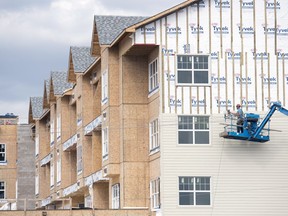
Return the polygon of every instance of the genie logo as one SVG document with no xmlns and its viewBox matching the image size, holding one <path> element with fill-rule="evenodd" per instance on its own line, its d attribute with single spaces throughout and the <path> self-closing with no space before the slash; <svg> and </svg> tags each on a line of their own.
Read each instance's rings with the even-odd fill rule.
<svg viewBox="0 0 288 216">
<path fill-rule="evenodd" d="M 264 34 L 271 35 L 275 35 L 275 30 L 277 34 L 277 35 L 282 36 L 287 36 L 288 34 L 288 28 L 280 28 L 280 26 L 279 26 L 276 28 L 270 28 L 263 26 Z"/>
<path fill-rule="evenodd" d="M 215 98 L 217 106 L 218 107 L 227 107 L 225 106 L 230 107 L 232 107 L 232 103 L 231 100 L 226 100 L 228 101 L 224 100 L 221 100 L 221 98 L 219 99 L 220 98 Z"/>
<path fill-rule="evenodd" d="M 154 26 L 152 27 L 141 27 L 141 34 L 155 34 L 155 30 L 156 30 Z"/>
<path fill-rule="evenodd" d="M 204 33 L 204 29 L 203 26 L 198 26 L 200 27 L 195 26 L 195 24 L 191 24 L 190 26 L 191 32 L 191 34 L 199 34 L 197 33 L 202 34 Z"/>
<path fill-rule="evenodd" d="M 222 2 L 218 0 L 214 0 L 215 6 L 215 8 L 221 8 L 219 7 L 226 8 L 230 8 L 230 2 L 228 0 L 226 1 L 222 1 Z"/>
<path fill-rule="evenodd" d="M 165 55 L 174 55 L 174 51 L 175 50 L 171 49 L 162 48 L 162 53 Z"/>
<path fill-rule="evenodd" d="M 170 100 L 170 105 L 171 107 L 175 107 L 177 104 L 177 107 L 181 107 L 182 105 L 182 103 L 180 99 L 177 99 L 177 101 L 173 98 L 175 97 L 171 97 Z"/>
<path fill-rule="evenodd" d="M 166 80 L 167 81 L 175 81 L 175 74 L 170 74 L 166 71 L 165 70 Z"/>
<path fill-rule="evenodd" d="M 180 27 L 171 27 L 167 26 L 166 29 L 167 34 L 181 34 L 182 32 Z"/>
<path fill-rule="evenodd" d="M 210 56 L 211 54 L 211 60 L 218 60 L 218 52 L 211 52 Z"/>
<path fill-rule="evenodd" d="M 268 54 L 265 52 L 263 52 L 259 53 L 252 51 L 253 57 L 253 59 L 262 60 L 260 59 L 267 60 L 268 58 Z"/>
<path fill-rule="evenodd" d="M 269 77 L 263 77 L 263 83 L 264 85 L 268 85 L 270 82 L 270 85 L 274 85 L 277 84 L 277 78 L 276 77 L 272 77 L 268 78 Z"/>
<path fill-rule="evenodd" d="M 284 59 L 288 59 L 288 53 L 285 53 L 280 51 L 278 52 L 277 53 L 278 59 L 280 60 L 284 58 Z"/>
<path fill-rule="evenodd" d="M 242 106 L 243 106 L 247 107 L 245 106 L 252 107 L 256 107 L 256 101 L 254 100 L 250 100 L 242 99 Z"/>
<path fill-rule="evenodd" d="M 211 83 L 214 84 L 219 84 L 217 83 L 222 84 L 226 84 L 226 78 L 223 76 L 219 77 L 214 74 L 212 74 L 211 79 Z"/>
<path fill-rule="evenodd" d="M 238 25 L 239 33 L 240 35 L 241 33 L 244 34 L 254 34 L 254 28 L 250 26 L 251 27 L 243 27 L 242 25 L 242 31 L 241 28 L 240 24 Z"/>
<path fill-rule="evenodd" d="M 229 51 L 228 53 L 227 51 L 228 60 L 234 60 L 232 59 L 236 60 L 240 60 L 241 58 L 241 52 L 233 52 Z"/>
<path fill-rule="evenodd" d="M 222 31 L 222 34 L 229 34 L 229 28 L 226 26 L 222 26 L 222 28 L 216 23 L 214 23 L 212 24 L 213 28 L 214 34 L 221 34 Z"/>
<path fill-rule="evenodd" d="M 199 4 L 199 8 L 202 7 L 200 8 L 205 8 L 205 4 L 204 0 L 200 0 L 197 5 L 197 2 L 196 4 L 192 4 L 191 7 L 198 7 Z"/>
<path fill-rule="evenodd" d="M 276 9 L 280 9 L 281 7 L 280 3 L 278 0 L 276 3 L 272 2 L 270 4 L 267 0 L 266 3 L 266 9 L 274 9 L 276 6 Z"/>
<path fill-rule="evenodd" d="M 242 8 L 245 9 L 253 9 L 254 4 L 253 1 L 245 1 L 247 2 L 242 2 Z"/>
<path fill-rule="evenodd" d="M 247 77 L 241 77 L 237 75 L 235 78 L 236 82 L 236 84 L 245 84 L 247 85 L 250 84 L 248 85 L 252 84 L 252 78 L 250 77 L 245 78 Z"/>
<path fill-rule="evenodd" d="M 205 107 L 206 105 L 205 99 L 199 100 L 197 100 L 193 98 L 192 99 L 191 101 L 192 107 L 199 107 L 197 106 L 201 107 Z"/>
</svg>

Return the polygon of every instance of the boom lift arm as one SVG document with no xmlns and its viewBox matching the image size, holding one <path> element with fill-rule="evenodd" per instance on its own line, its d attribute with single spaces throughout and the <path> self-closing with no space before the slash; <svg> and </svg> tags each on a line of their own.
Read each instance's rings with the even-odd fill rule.
<svg viewBox="0 0 288 216">
<path fill-rule="evenodd" d="M 232 127 L 233 129 L 232 121 L 230 127 L 226 126 L 224 132 L 220 133 L 220 137 L 231 139 L 246 140 L 250 141 L 263 142 L 269 141 L 270 138 L 269 135 L 262 135 L 264 128 L 276 110 L 288 116 L 288 110 L 283 107 L 282 106 L 280 102 L 272 102 L 269 111 L 260 124 L 259 121 L 259 116 L 258 114 L 250 113 L 246 113 L 245 116 L 243 126 L 243 133 L 240 133 L 233 131 Z M 269 127 L 268 129 L 268 133 L 270 131 Z"/>
</svg>

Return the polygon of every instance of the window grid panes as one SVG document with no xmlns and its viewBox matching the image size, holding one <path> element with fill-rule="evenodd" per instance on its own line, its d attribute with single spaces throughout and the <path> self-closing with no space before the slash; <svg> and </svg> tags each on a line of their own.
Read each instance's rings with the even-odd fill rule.
<svg viewBox="0 0 288 216">
<path fill-rule="evenodd" d="M 150 186 L 151 202 L 151 208 L 154 209 L 159 209 L 160 207 L 160 178 L 158 178 L 150 182 Z"/>
<path fill-rule="evenodd" d="M 112 209 L 119 209 L 120 207 L 120 185 L 118 184 L 116 184 L 112 186 Z"/>
<path fill-rule="evenodd" d="M 104 160 L 108 159 L 108 128 L 106 128 L 102 130 L 102 156 L 103 160 Z"/>
<path fill-rule="evenodd" d="M 6 162 L 6 145 L 4 144 L 0 144 L 0 162 Z"/>
<path fill-rule="evenodd" d="M 156 119 L 150 123 L 150 151 L 152 151 L 159 148 L 159 130 L 158 119 Z"/>
<path fill-rule="evenodd" d="M 211 205 L 210 177 L 179 177 L 179 205 Z"/>
<path fill-rule="evenodd" d="M 181 84 L 188 85 L 192 85 L 194 84 L 205 85 L 209 84 L 209 56 L 207 55 L 178 55 L 177 58 L 177 83 L 181 85 Z"/>
<path fill-rule="evenodd" d="M 0 181 L 0 199 L 5 199 L 5 182 L 4 181 Z"/>
<path fill-rule="evenodd" d="M 210 141 L 209 136 L 210 133 L 209 128 L 209 117 L 207 116 L 178 116 L 178 143 L 181 144 L 209 144 Z"/>
<path fill-rule="evenodd" d="M 149 64 L 149 92 L 151 92 L 157 88 L 158 88 L 159 84 L 158 79 L 158 59 L 154 60 L 153 62 Z"/>
<path fill-rule="evenodd" d="M 108 98 L 108 70 L 105 70 L 102 75 L 102 103 L 106 103 L 106 102 Z"/>
</svg>

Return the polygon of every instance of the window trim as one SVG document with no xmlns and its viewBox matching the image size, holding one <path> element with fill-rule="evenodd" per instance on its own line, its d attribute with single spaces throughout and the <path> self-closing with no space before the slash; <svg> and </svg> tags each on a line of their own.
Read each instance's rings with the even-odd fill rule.
<svg viewBox="0 0 288 216">
<path fill-rule="evenodd" d="M 102 74 L 101 79 L 101 87 L 102 85 L 101 90 L 102 90 L 101 93 L 102 91 L 101 96 L 101 104 L 103 105 L 107 103 L 108 101 L 108 96 L 109 98 L 108 93 L 108 69 L 105 69 Z"/>
<path fill-rule="evenodd" d="M 7 145 L 4 143 L 0 143 L 0 145 L 4 145 L 4 152 L 0 152 L 0 154 L 4 154 L 4 160 L 2 161 L 0 161 L 0 165 L 7 165 Z"/>
<path fill-rule="evenodd" d="M 176 86 L 211 86 L 211 54 L 201 54 L 203 53 L 189 54 L 184 53 L 182 54 L 177 54 L 176 59 L 176 70 L 175 79 Z M 193 78 L 192 83 L 179 83 L 178 80 L 178 60 L 178 56 L 191 56 L 192 58 L 192 60 L 194 56 L 208 56 L 208 82 L 206 83 L 194 83 L 194 79 Z M 192 67 L 191 72 L 193 76 L 194 73 L 194 69 L 195 71 L 193 64 L 194 60 L 193 59 L 192 61 Z M 180 71 L 183 70 L 181 71 L 186 70 L 184 69 L 180 69 Z M 189 70 L 189 69 L 185 69 L 187 70 Z"/>
<path fill-rule="evenodd" d="M 161 194 L 160 185 L 160 179 L 159 177 L 155 179 L 150 181 L 150 201 L 151 209 L 152 211 L 156 211 L 160 209 L 161 209 L 161 196 L 160 192 Z M 153 184 L 154 182 L 156 187 L 157 187 L 155 193 L 153 193 Z M 157 199 L 159 201 L 158 205 L 159 206 L 155 205 L 155 200 Z"/>
<path fill-rule="evenodd" d="M 150 155 L 156 153 L 160 151 L 160 131 L 159 122 L 159 118 L 156 118 L 154 119 L 149 122 L 149 149 Z M 153 144 L 152 139 L 153 141 L 156 134 L 157 136 L 157 140 L 156 138 L 157 144 L 154 148 L 152 145 Z M 153 132 L 154 126 L 154 122 L 157 121 L 157 130 L 154 134 Z"/>
<path fill-rule="evenodd" d="M 4 189 L 0 189 L 0 191 L 4 191 L 4 197 L 2 198 L 0 198 L 0 201 L 2 199 L 6 199 L 6 182 L 4 181 L 0 181 L 0 183 L 3 183 L 4 185 Z"/>
<path fill-rule="evenodd" d="M 104 128 L 102 130 L 102 161 L 108 160 L 109 154 L 109 131 L 108 127 Z M 105 136 L 106 136 L 106 140 L 105 141 Z M 104 150 L 104 149 L 106 149 L 105 153 Z M 107 146 L 106 147 L 106 148 L 103 147 Z M 105 134 L 106 132 L 106 135 L 104 135 Z"/>
<path fill-rule="evenodd" d="M 117 183 L 113 185 L 112 184 L 111 193 L 112 193 L 111 198 L 112 199 L 111 206 L 112 209 L 120 209 L 120 185 L 121 184 Z M 117 192 L 118 190 L 118 196 L 114 197 L 115 193 L 114 195 L 115 188 Z M 117 204 L 118 206 L 115 205 Z"/>
<path fill-rule="evenodd" d="M 156 58 L 149 63 L 148 68 L 148 92 L 149 92 L 148 94 L 149 96 L 153 94 L 158 90 L 159 90 L 159 64 L 158 57 Z M 150 74 L 151 71 L 150 68 L 151 65 L 153 64 L 156 63 L 156 68 L 155 66 L 156 72 L 151 75 Z M 154 83 L 155 83 L 155 79 L 157 79 L 156 81 L 156 85 L 151 87 L 152 84 Z M 150 79 L 152 78 L 152 83 L 151 83 Z"/>
<path fill-rule="evenodd" d="M 205 176 L 201 175 L 197 176 L 198 175 L 192 176 L 188 176 L 184 175 L 182 176 L 178 176 L 178 206 L 182 208 L 194 208 L 212 207 L 212 200 L 213 202 L 212 195 L 212 176 Z M 209 192 L 210 194 L 210 205 L 196 205 L 196 193 L 202 190 L 196 190 L 196 184 L 194 183 L 193 188 L 193 190 L 187 190 L 187 191 L 191 191 L 195 194 L 193 194 L 194 201 L 193 205 L 180 205 L 180 191 L 184 191 L 186 190 L 180 190 L 179 187 L 180 179 L 181 177 L 185 177 L 194 178 L 194 182 L 197 182 L 196 181 L 195 179 L 197 178 L 206 177 L 204 178 L 209 178 L 210 182 L 209 181 L 210 189 L 211 190 L 204 190 L 201 192 Z"/>
<path fill-rule="evenodd" d="M 182 115 L 182 114 L 177 116 L 177 145 L 184 146 L 211 146 L 212 142 L 211 141 L 211 134 L 212 136 L 211 128 L 210 115 L 203 114 L 198 114 L 194 115 L 192 114 L 186 115 Z M 195 136 L 193 136 L 193 143 L 186 144 L 182 143 L 179 143 L 179 120 L 178 120 L 180 116 L 192 116 L 193 118 L 193 129 L 190 129 L 193 131 L 193 135 L 195 134 L 194 121 L 194 117 L 208 117 L 209 123 L 209 128 L 208 130 L 200 129 L 195 130 L 197 131 L 208 131 L 209 133 L 209 143 L 201 144 L 196 144 L 195 141 Z"/>
</svg>

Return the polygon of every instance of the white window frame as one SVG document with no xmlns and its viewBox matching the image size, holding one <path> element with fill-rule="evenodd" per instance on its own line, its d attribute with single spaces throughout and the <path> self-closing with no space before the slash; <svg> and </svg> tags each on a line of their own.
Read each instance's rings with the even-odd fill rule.
<svg viewBox="0 0 288 216">
<path fill-rule="evenodd" d="M 108 159 L 109 151 L 109 134 L 108 127 L 107 127 L 103 129 L 102 130 L 102 159 L 103 161 Z"/>
<path fill-rule="evenodd" d="M 38 172 L 35 176 L 35 195 L 39 195 L 39 175 Z"/>
<path fill-rule="evenodd" d="M 0 181 L 0 191 L 3 191 L 3 198 L 0 197 L 0 200 L 3 199 L 7 198 L 6 197 L 6 182 L 4 181 Z M 2 187 L 4 188 L 1 188 Z"/>
<path fill-rule="evenodd" d="M 149 127 L 150 143 L 150 154 L 152 154 L 158 152 L 160 148 L 159 131 L 159 119 L 157 118 L 155 119 L 149 123 Z"/>
<path fill-rule="evenodd" d="M 5 164 L 7 163 L 7 153 L 6 144 L 2 143 L 0 143 L 0 146 L 4 146 L 4 151 L 1 150 L 3 148 L 0 148 L 0 152 L 2 158 L 3 156 L 4 153 L 4 160 L 1 160 L 0 163 Z"/>
<path fill-rule="evenodd" d="M 61 157 L 60 152 L 57 152 L 57 161 L 56 165 L 57 173 L 56 180 L 57 186 L 60 185 L 61 181 L 62 174 L 61 171 L 62 173 L 61 161 Z M 58 151 L 60 151 L 59 149 Z"/>
<path fill-rule="evenodd" d="M 108 99 L 108 69 L 106 69 L 103 73 L 101 77 L 102 91 L 102 105 L 107 103 Z"/>
<path fill-rule="evenodd" d="M 83 148 L 82 144 L 77 144 L 77 154 L 76 152 L 77 156 L 77 175 L 80 175 L 82 173 L 83 169 Z"/>
<path fill-rule="evenodd" d="M 156 178 L 158 179 L 155 179 L 151 181 L 150 182 L 150 198 L 152 212 L 154 210 L 160 209 L 161 208 L 160 191 L 160 178 Z"/>
<path fill-rule="evenodd" d="M 211 81 L 210 72 L 211 68 L 210 61 L 210 55 L 206 54 L 181 54 L 177 55 L 177 63 L 176 61 L 177 66 L 176 77 L 177 85 L 186 86 L 207 86 L 211 85 Z M 195 58 L 198 57 L 208 57 L 208 59 L 207 66 L 209 67 L 204 69 L 204 68 L 199 69 L 194 67 Z M 194 79 L 195 72 L 206 72 L 207 70 L 207 82 L 199 83 L 195 83 L 195 77 Z M 191 57 L 191 67 L 185 68 L 180 68 L 179 66 L 180 64 L 178 59 L 182 57 Z M 192 81 L 190 82 L 179 82 L 179 76 L 180 78 L 179 72 L 191 73 L 191 77 Z M 186 78 L 185 80 L 187 80 Z"/>
<path fill-rule="evenodd" d="M 55 139 L 55 129 L 54 120 L 52 120 L 50 126 L 50 146 L 52 147 L 54 145 Z"/>
<path fill-rule="evenodd" d="M 210 116 L 206 115 L 179 115 L 178 118 L 178 143 L 180 145 L 210 145 L 211 140 L 210 138 L 211 134 L 210 127 Z M 192 133 L 193 139 L 191 143 L 180 143 L 180 133 L 183 132 L 188 132 Z M 208 132 L 208 142 L 206 143 L 196 143 L 196 136 L 197 132 Z M 208 122 L 206 126 L 204 123 L 204 129 L 200 129 L 195 127 L 196 123 L 196 118 L 200 118 L 203 117 L 208 118 Z M 185 117 L 192 118 L 192 128 L 180 128 L 179 127 L 182 127 L 183 124 L 187 126 L 188 127 L 191 127 L 191 125 L 188 126 L 188 124 L 186 123 L 179 124 L 180 120 L 181 117 Z"/>
<path fill-rule="evenodd" d="M 120 184 L 118 183 L 112 186 L 112 209 L 120 209 Z"/>
<path fill-rule="evenodd" d="M 39 134 L 36 134 L 35 141 L 35 157 L 38 157 L 39 153 L 39 140 L 40 142 L 39 138 Z"/>
<path fill-rule="evenodd" d="M 179 176 L 178 179 L 179 202 L 178 201 L 180 207 L 181 206 L 211 206 L 212 197 L 211 188 L 212 188 L 211 183 L 211 177 L 209 176 Z M 209 193 L 209 204 L 204 204 L 200 205 L 200 204 L 197 205 L 197 193 Z M 181 194 L 185 193 L 189 194 L 193 193 L 193 203 L 191 204 L 181 204 L 180 202 L 180 198 Z M 209 179 L 209 186 L 203 185 L 200 186 L 205 188 L 205 189 L 197 189 L 197 181 L 201 178 L 205 178 L 205 180 Z M 189 181 L 193 180 L 193 184 L 192 188 L 187 189 L 188 185 L 185 186 L 187 187 L 183 189 L 184 185 L 189 183 L 185 183 L 184 184 L 185 180 L 183 181 L 184 178 Z M 182 184 L 180 189 L 180 183 Z M 209 188 L 210 189 L 206 189 L 207 188 L 205 187 Z M 190 186 L 191 188 L 191 185 Z"/>
<path fill-rule="evenodd" d="M 56 135 L 57 133 L 57 142 L 60 141 L 61 135 L 61 116 L 59 113 L 57 116 L 56 123 L 57 127 L 56 125 L 57 129 L 55 130 L 57 130 Z"/>
<path fill-rule="evenodd" d="M 54 165 L 51 161 L 50 166 L 50 189 L 53 189 L 54 187 L 55 180 L 54 179 Z"/>
<path fill-rule="evenodd" d="M 159 75 L 158 70 L 159 72 L 158 65 L 158 58 L 157 58 L 150 63 L 149 64 L 148 71 L 149 75 L 148 73 L 149 81 L 149 94 L 150 94 L 159 88 Z"/>
</svg>

